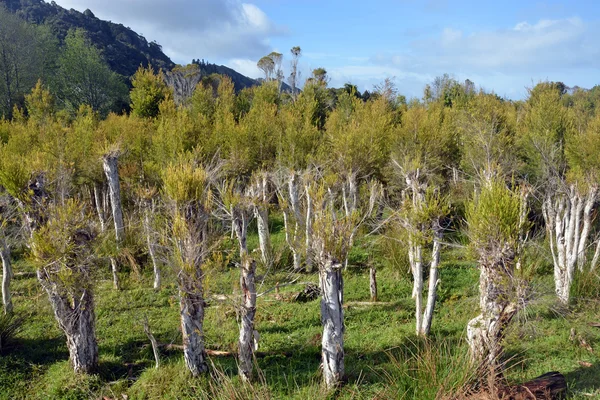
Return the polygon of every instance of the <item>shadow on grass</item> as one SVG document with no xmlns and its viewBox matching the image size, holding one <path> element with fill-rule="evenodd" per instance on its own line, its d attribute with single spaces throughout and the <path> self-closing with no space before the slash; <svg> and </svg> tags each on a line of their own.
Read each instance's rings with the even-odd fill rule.
<svg viewBox="0 0 600 400">
<path fill-rule="evenodd" d="M 565 378 L 569 387 L 570 391 L 584 391 L 582 392 L 594 391 L 600 389 L 600 363 L 596 363 L 589 367 L 580 367 L 570 372 L 565 374 Z"/>
</svg>

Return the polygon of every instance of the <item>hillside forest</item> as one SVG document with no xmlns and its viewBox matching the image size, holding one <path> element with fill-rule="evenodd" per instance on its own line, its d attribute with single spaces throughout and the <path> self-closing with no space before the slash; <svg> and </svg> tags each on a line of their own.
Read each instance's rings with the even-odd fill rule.
<svg viewBox="0 0 600 400">
<path fill-rule="evenodd" d="M 539 82 L 529 89 L 527 99 L 515 102 L 445 75 L 426 86 L 421 99 L 406 100 L 390 80 L 361 95 L 353 84 L 330 89 L 326 68 L 315 69 L 300 89 L 296 68 L 302 49 L 291 49 L 292 75 L 285 80 L 281 71 L 284 56 L 274 52 L 257 62 L 266 75 L 259 84 L 238 89 L 227 75 L 195 75 L 202 62 L 170 72 L 141 65 L 128 83 L 111 70 L 83 30 L 70 30 L 65 39 L 52 74 L 45 73 L 43 28 L 23 25 L 21 38 L 32 37 L 28 74 L 32 89 L 20 81 L 3 85 L 3 118 L 0 122 L 0 245 L 3 315 L 0 319 L 0 398 L 445 398 L 518 399 L 598 396 L 600 227 L 596 218 L 600 197 L 600 102 L 597 89 L 569 88 L 561 82 Z"/>
</svg>

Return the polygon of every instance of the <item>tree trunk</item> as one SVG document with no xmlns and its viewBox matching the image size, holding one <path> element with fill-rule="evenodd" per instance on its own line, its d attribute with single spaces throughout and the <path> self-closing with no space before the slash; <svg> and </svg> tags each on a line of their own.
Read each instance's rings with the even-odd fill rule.
<svg viewBox="0 0 600 400">
<path fill-rule="evenodd" d="M 595 187 L 590 188 L 585 198 L 578 194 L 576 187 L 572 185 L 567 193 L 555 193 L 547 197 L 543 204 L 543 214 L 550 243 L 551 252 L 553 257 L 555 289 L 559 300 L 563 305 L 568 305 L 570 300 L 570 292 L 577 266 L 582 270 L 586 260 L 585 254 L 591 228 L 591 215 L 597 192 Z"/>
<path fill-rule="evenodd" d="M 306 210 L 305 233 L 306 259 L 305 260 L 306 272 L 312 272 L 313 266 L 313 250 L 312 246 L 313 236 L 313 225 L 312 204 L 312 200 L 310 192 L 310 185 L 305 185 L 306 201 Z"/>
<path fill-rule="evenodd" d="M 413 296 L 415 298 L 416 310 L 416 333 L 418 336 L 421 332 L 421 328 L 423 323 L 423 278 L 422 247 L 419 245 L 413 245 L 414 257 L 414 262 L 413 275 L 414 279 Z"/>
<path fill-rule="evenodd" d="M 144 226 L 146 233 L 146 238 L 148 250 L 153 266 L 154 282 L 152 287 L 156 290 L 160 290 L 161 284 L 161 273 L 160 268 L 157 261 L 155 251 L 155 245 L 152 233 L 152 228 L 150 222 L 150 210 L 145 210 L 144 222 Z"/>
<path fill-rule="evenodd" d="M 101 194 L 97 184 L 95 184 L 93 189 L 95 206 L 98 216 L 100 224 L 101 230 L 103 233 L 106 229 L 106 216 L 104 212 L 103 202 L 103 198 L 102 194 Z"/>
<path fill-rule="evenodd" d="M 343 294 L 343 289 L 342 264 L 328 257 L 324 261 L 320 267 L 320 282 L 322 294 L 321 307 L 321 319 L 323 327 L 322 344 L 322 364 L 325 383 L 327 388 L 330 389 L 337 387 L 343 378 L 344 374 L 344 343 Z"/>
<path fill-rule="evenodd" d="M 125 234 L 122 208 L 118 167 L 118 156 L 112 153 L 107 155 L 103 158 L 103 167 L 108 182 L 110 199 L 114 223 L 117 242 L 120 243 L 124 240 L 124 234 Z"/>
<path fill-rule="evenodd" d="M 370 291 L 371 301 L 373 302 L 377 302 L 378 296 L 377 283 L 376 272 L 376 268 L 372 266 L 370 268 Z"/>
<path fill-rule="evenodd" d="M 258 237 L 259 239 L 259 245 L 261 252 L 261 257 L 266 269 L 269 270 L 271 267 L 273 262 L 273 258 L 270 239 L 269 224 L 269 219 L 268 206 L 265 204 L 256 205 L 254 209 L 257 220 Z"/>
<path fill-rule="evenodd" d="M 185 364 L 193 376 L 197 376 L 208 371 L 208 366 L 206 356 L 203 331 L 204 305 L 202 286 L 197 277 L 194 279 L 185 279 L 185 282 L 180 282 L 180 305 L 181 327 L 183 339 L 183 348 Z"/>
<path fill-rule="evenodd" d="M 243 267 L 241 272 L 240 283 L 242 294 L 241 321 L 239 340 L 239 374 L 242 380 L 249 381 L 252 379 L 253 365 L 253 358 L 255 337 L 254 320 L 256 309 L 256 296 L 255 277 L 256 263 L 246 256 L 242 263 Z"/>
<path fill-rule="evenodd" d="M 298 247 L 297 228 L 297 224 L 295 231 L 291 233 L 291 230 L 288 213 L 285 209 L 283 213 L 285 234 L 286 242 L 292 253 L 293 259 L 293 272 L 300 272 L 302 268 L 302 260 L 300 252 Z"/>
<path fill-rule="evenodd" d="M 10 251 L 6 243 L 6 240 L 3 235 L 0 239 L 0 256 L 2 260 L 3 273 L 2 276 L 2 299 L 4 311 L 5 314 L 11 314 L 13 311 L 12 295 L 10 290 L 10 286 L 11 280 L 13 276 L 13 271 L 11 262 L 10 257 Z"/>
<path fill-rule="evenodd" d="M 116 259 L 114 257 L 110 257 L 111 270 L 113 282 L 113 287 L 118 290 L 119 288 L 118 266 Z"/>
<path fill-rule="evenodd" d="M 60 288 L 55 282 L 51 282 L 43 270 L 38 270 L 38 279 L 47 293 L 59 326 L 66 336 L 70 362 L 76 373 L 92 373 L 97 370 L 98 360 L 98 348 L 95 333 L 95 312 L 93 294 L 89 289 L 84 289 L 75 295 L 69 296 L 64 294 L 64 288 Z"/>
<path fill-rule="evenodd" d="M 503 352 L 502 342 L 504 331 L 518 310 L 516 304 L 510 300 L 509 288 L 511 284 L 506 280 L 511 278 L 505 271 L 506 267 L 512 269 L 513 256 L 499 257 L 494 261 L 480 261 L 480 304 L 481 314 L 468 323 L 467 336 L 472 361 L 492 370 L 499 371 L 500 367 L 499 358 Z"/>
<path fill-rule="evenodd" d="M 121 201 L 120 187 L 118 167 L 118 155 L 111 153 L 103 157 L 103 167 L 108 183 L 110 200 L 115 230 L 117 244 L 118 248 L 122 243 L 124 239 L 124 225 Z M 113 282 L 115 289 L 119 289 L 118 270 L 117 260 L 112 257 L 110 258 L 113 278 Z"/>
<path fill-rule="evenodd" d="M 439 283 L 439 274 L 438 267 L 440 262 L 441 246 L 441 242 L 443 235 L 440 228 L 434 230 L 434 235 L 432 257 L 430 268 L 427 303 L 421 328 L 421 335 L 425 336 L 429 335 L 431 329 L 433 314 L 437 296 L 437 287 Z"/>
</svg>

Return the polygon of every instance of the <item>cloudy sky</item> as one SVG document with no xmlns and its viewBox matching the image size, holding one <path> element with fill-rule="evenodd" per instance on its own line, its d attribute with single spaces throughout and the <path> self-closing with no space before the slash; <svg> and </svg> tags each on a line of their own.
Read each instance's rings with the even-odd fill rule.
<svg viewBox="0 0 600 400">
<path fill-rule="evenodd" d="M 600 2 L 593 0 L 547 1 L 525 0 L 485 1 L 477 0 L 273 0 L 135 0 L 55 0 L 61 6 L 83 11 L 88 7 L 98 17 L 129 26 L 149 40 L 156 40 L 176 63 L 185 64 L 196 58 L 227 65 L 249 76 L 261 76 L 255 64 L 259 58 L 274 50 L 288 56 L 290 47 L 301 46 L 303 53 L 301 67 L 304 78 L 316 67 L 325 67 L 331 78 L 331 85 L 340 86 L 347 82 L 357 84 L 361 90 L 369 89 L 386 78 L 393 78 L 401 93 L 409 97 L 421 96 L 424 85 L 443 73 L 448 73 L 460 80 L 469 79 L 486 89 L 511 98 L 524 98 L 527 88 L 541 80 L 560 80 L 571 86 L 590 87 L 600 82 Z"/>
</svg>

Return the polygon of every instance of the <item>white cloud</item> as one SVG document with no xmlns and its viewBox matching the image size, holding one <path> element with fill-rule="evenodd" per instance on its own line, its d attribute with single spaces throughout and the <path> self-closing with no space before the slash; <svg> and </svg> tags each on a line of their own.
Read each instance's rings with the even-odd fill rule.
<svg viewBox="0 0 600 400">
<path fill-rule="evenodd" d="M 57 0 L 58 4 L 66 8 L 74 8 L 81 11 L 89 7 L 99 18 L 112 20 L 130 27 L 150 40 L 155 40 L 162 45 L 166 53 L 179 63 L 188 63 L 194 58 L 203 58 L 209 61 L 221 61 L 232 58 L 257 58 L 271 51 L 270 38 L 288 33 L 286 28 L 275 24 L 269 18 L 259 7 L 250 3 L 243 3 L 239 0 L 63 0 Z"/>
<path fill-rule="evenodd" d="M 563 68 L 597 68 L 600 64 L 600 49 L 594 42 L 595 36 L 592 32 L 592 27 L 587 25 L 579 17 L 559 20 L 541 20 L 534 24 L 520 22 L 511 28 L 493 31 L 481 31 L 468 34 L 460 30 L 449 28 L 444 29 L 438 37 L 413 42 L 409 51 L 400 54 L 382 55 L 373 58 L 373 62 L 386 63 L 408 70 L 419 70 L 426 65 L 429 70 L 441 72 L 448 71 L 481 72 L 486 69 L 498 72 L 520 72 L 548 70 Z"/>
<path fill-rule="evenodd" d="M 229 67 L 246 76 L 256 79 L 262 76 L 262 72 L 258 69 L 256 61 L 248 59 L 230 59 L 225 65 Z"/>
</svg>

